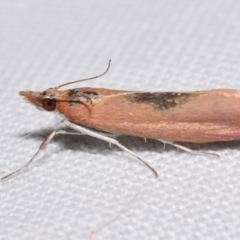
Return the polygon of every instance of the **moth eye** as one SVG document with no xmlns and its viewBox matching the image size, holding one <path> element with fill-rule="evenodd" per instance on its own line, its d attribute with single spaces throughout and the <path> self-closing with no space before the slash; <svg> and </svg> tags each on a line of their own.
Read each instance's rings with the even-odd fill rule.
<svg viewBox="0 0 240 240">
<path fill-rule="evenodd" d="M 44 110 L 49 111 L 54 111 L 56 107 L 56 100 L 54 99 L 50 99 L 46 98 L 42 100 L 42 108 L 43 106 Z"/>
</svg>

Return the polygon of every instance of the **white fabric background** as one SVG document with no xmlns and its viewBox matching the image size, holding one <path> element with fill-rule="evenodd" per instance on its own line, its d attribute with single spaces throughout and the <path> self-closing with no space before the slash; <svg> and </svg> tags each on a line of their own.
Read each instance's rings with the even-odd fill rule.
<svg viewBox="0 0 240 240">
<path fill-rule="evenodd" d="M 0 143 L 0 174 L 3 176 L 19 167 L 31 158 L 44 138 L 54 129 L 61 126 L 59 118 L 49 113 L 39 111 L 21 99 L 17 91 L 27 89 L 41 91 L 72 80 L 94 76 L 104 71 L 110 58 L 113 64 L 107 75 L 99 79 L 74 86 L 88 86 L 149 91 L 178 91 L 220 88 L 240 88 L 240 2 L 228 0 L 206 1 L 177 0 L 155 1 L 62 1 L 0 0 L 0 124 L 1 128 Z M 74 239 L 88 239 L 90 232 L 116 215 L 141 188 L 147 180 L 147 185 L 141 194 L 125 213 L 113 223 L 94 234 L 92 239 L 152 239 L 240 239 L 240 164 L 240 142 L 203 144 L 183 144 L 193 149 L 216 152 L 221 155 L 220 159 L 208 157 L 193 156 L 169 146 L 164 151 L 162 143 L 150 140 L 146 143 L 142 139 L 122 136 L 118 138 L 120 142 L 148 161 L 158 172 L 160 176 L 159 180 L 155 180 L 151 172 L 125 153 L 115 147 L 110 149 L 107 143 L 84 136 L 58 136 L 52 142 L 43 156 L 37 159 L 28 171 L 0 184 L 0 239 L 4 240 Z"/>
</svg>

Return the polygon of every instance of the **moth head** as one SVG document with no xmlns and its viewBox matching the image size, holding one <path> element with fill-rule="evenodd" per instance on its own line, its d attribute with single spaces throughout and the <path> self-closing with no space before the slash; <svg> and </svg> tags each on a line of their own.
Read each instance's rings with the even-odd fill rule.
<svg viewBox="0 0 240 240">
<path fill-rule="evenodd" d="M 54 97 L 56 89 L 49 89 L 47 90 L 42 92 L 28 91 L 21 91 L 20 90 L 19 95 L 23 96 L 25 100 L 33 105 L 39 109 L 39 110 L 54 111 L 56 108 L 57 103 L 55 97 Z"/>
</svg>

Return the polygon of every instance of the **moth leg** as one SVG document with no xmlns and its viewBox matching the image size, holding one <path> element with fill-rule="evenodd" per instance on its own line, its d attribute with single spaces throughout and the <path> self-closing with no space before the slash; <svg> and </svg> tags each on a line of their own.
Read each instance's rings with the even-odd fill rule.
<svg viewBox="0 0 240 240">
<path fill-rule="evenodd" d="M 206 156 L 210 156 L 219 157 L 219 155 L 218 154 L 205 152 L 200 151 L 196 151 L 183 146 L 175 143 L 173 142 L 163 140 L 159 139 L 156 139 L 159 141 L 163 143 L 164 145 L 164 149 L 166 145 L 167 144 L 171 145 L 179 149 L 194 155 Z"/>
<path fill-rule="evenodd" d="M 123 134 L 121 134 L 112 132 L 97 130 L 92 128 L 84 127 L 84 129 L 87 129 L 93 132 L 94 132 L 98 133 L 107 137 L 113 138 L 117 138 L 119 136 Z M 81 133 L 81 135 L 88 135 L 86 134 L 85 134 Z M 76 130 L 73 132 L 77 133 Z M 63 121 L 64 120 L 60 121 L 63 122 Z M 77 132 L 79 133 L 81 132 Z"/>
<path fill-rule="evenodd" d="M 127 148 L 122 145 L 116 140 L 105 135 L 97 131 L 83 127 L 79 125 L 73 123 L 67 120 L 63 119 L 62 122 L 64 124 L 70 128 L 85 135 L 88 135 L 99 139 L 107 142 L 110 144 L 116 145 L 117 146 L 122 149 L 128 153 L 133 156 L 150 169 L 154 174 L 157 179 L 158 175 L 155 169 L 152 167 L 140 157 L 138 155 L 131 151 Z"/>
<path fill-rule="evenodd" d="M 101 132 L 101 134 L 103 134 L 105 136 L 113 138 L 116 138 L 121 135 L 119 134 L 108 132 Z M 113 147 L 112 146 L 112 144 L 110 141 L 109 143 L 109 148 Z"/>
<path fill-rule="evenodd" d="M 85 128 L 88 129 L 94 132 L 99 133 L 102 135 L 107 136 L 105 137 L 116 138 L 122 134 L 120 134 L 111 132 L 101 131 L 94 130 L 90 128 Z M 109 143 L 109 147 L 110 149 L 112 145 L 110 141 Z"/>
<path fill-rule="evenodd" d="M 60 134 L 69 134 L 78 135 L 82 135 L 82 134 L 78 132 L 73 132 L 72 130 L 68 130 L 58 129 L 50 133 L 46 138 L 40 145 L 38 150 L 31 159 L 27 163 L 17 170 L 13 172 L 8 174 L 5 176 L 1 178 L 1 181 L 5 180 L 10 177 L 26 170 L 29 166 L 39 154 L 42 151 L 46 149 L 48 145 L 54 137 L 55 135 Z"/>
</svg>

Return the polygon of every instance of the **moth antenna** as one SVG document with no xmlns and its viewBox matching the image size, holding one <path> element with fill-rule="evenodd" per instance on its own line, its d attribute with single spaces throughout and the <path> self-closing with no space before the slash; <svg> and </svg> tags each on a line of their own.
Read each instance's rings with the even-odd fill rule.
<svg viewBox="0 0 240 240">
<path fill-rule="evenodd" d="M 110 67 L 111 63 L 111 59 L 110 58 L 107 69 L 101 74 L 97 76 L 89 78 L 78 80 L 77 80 L 63 84 L 56 87 L 56 89 L 59 89 L 61 87 L 72 84 L 85 81 L 95 79 L 100 77 L 106 74 L 108 71 Z"/>
</svg>

